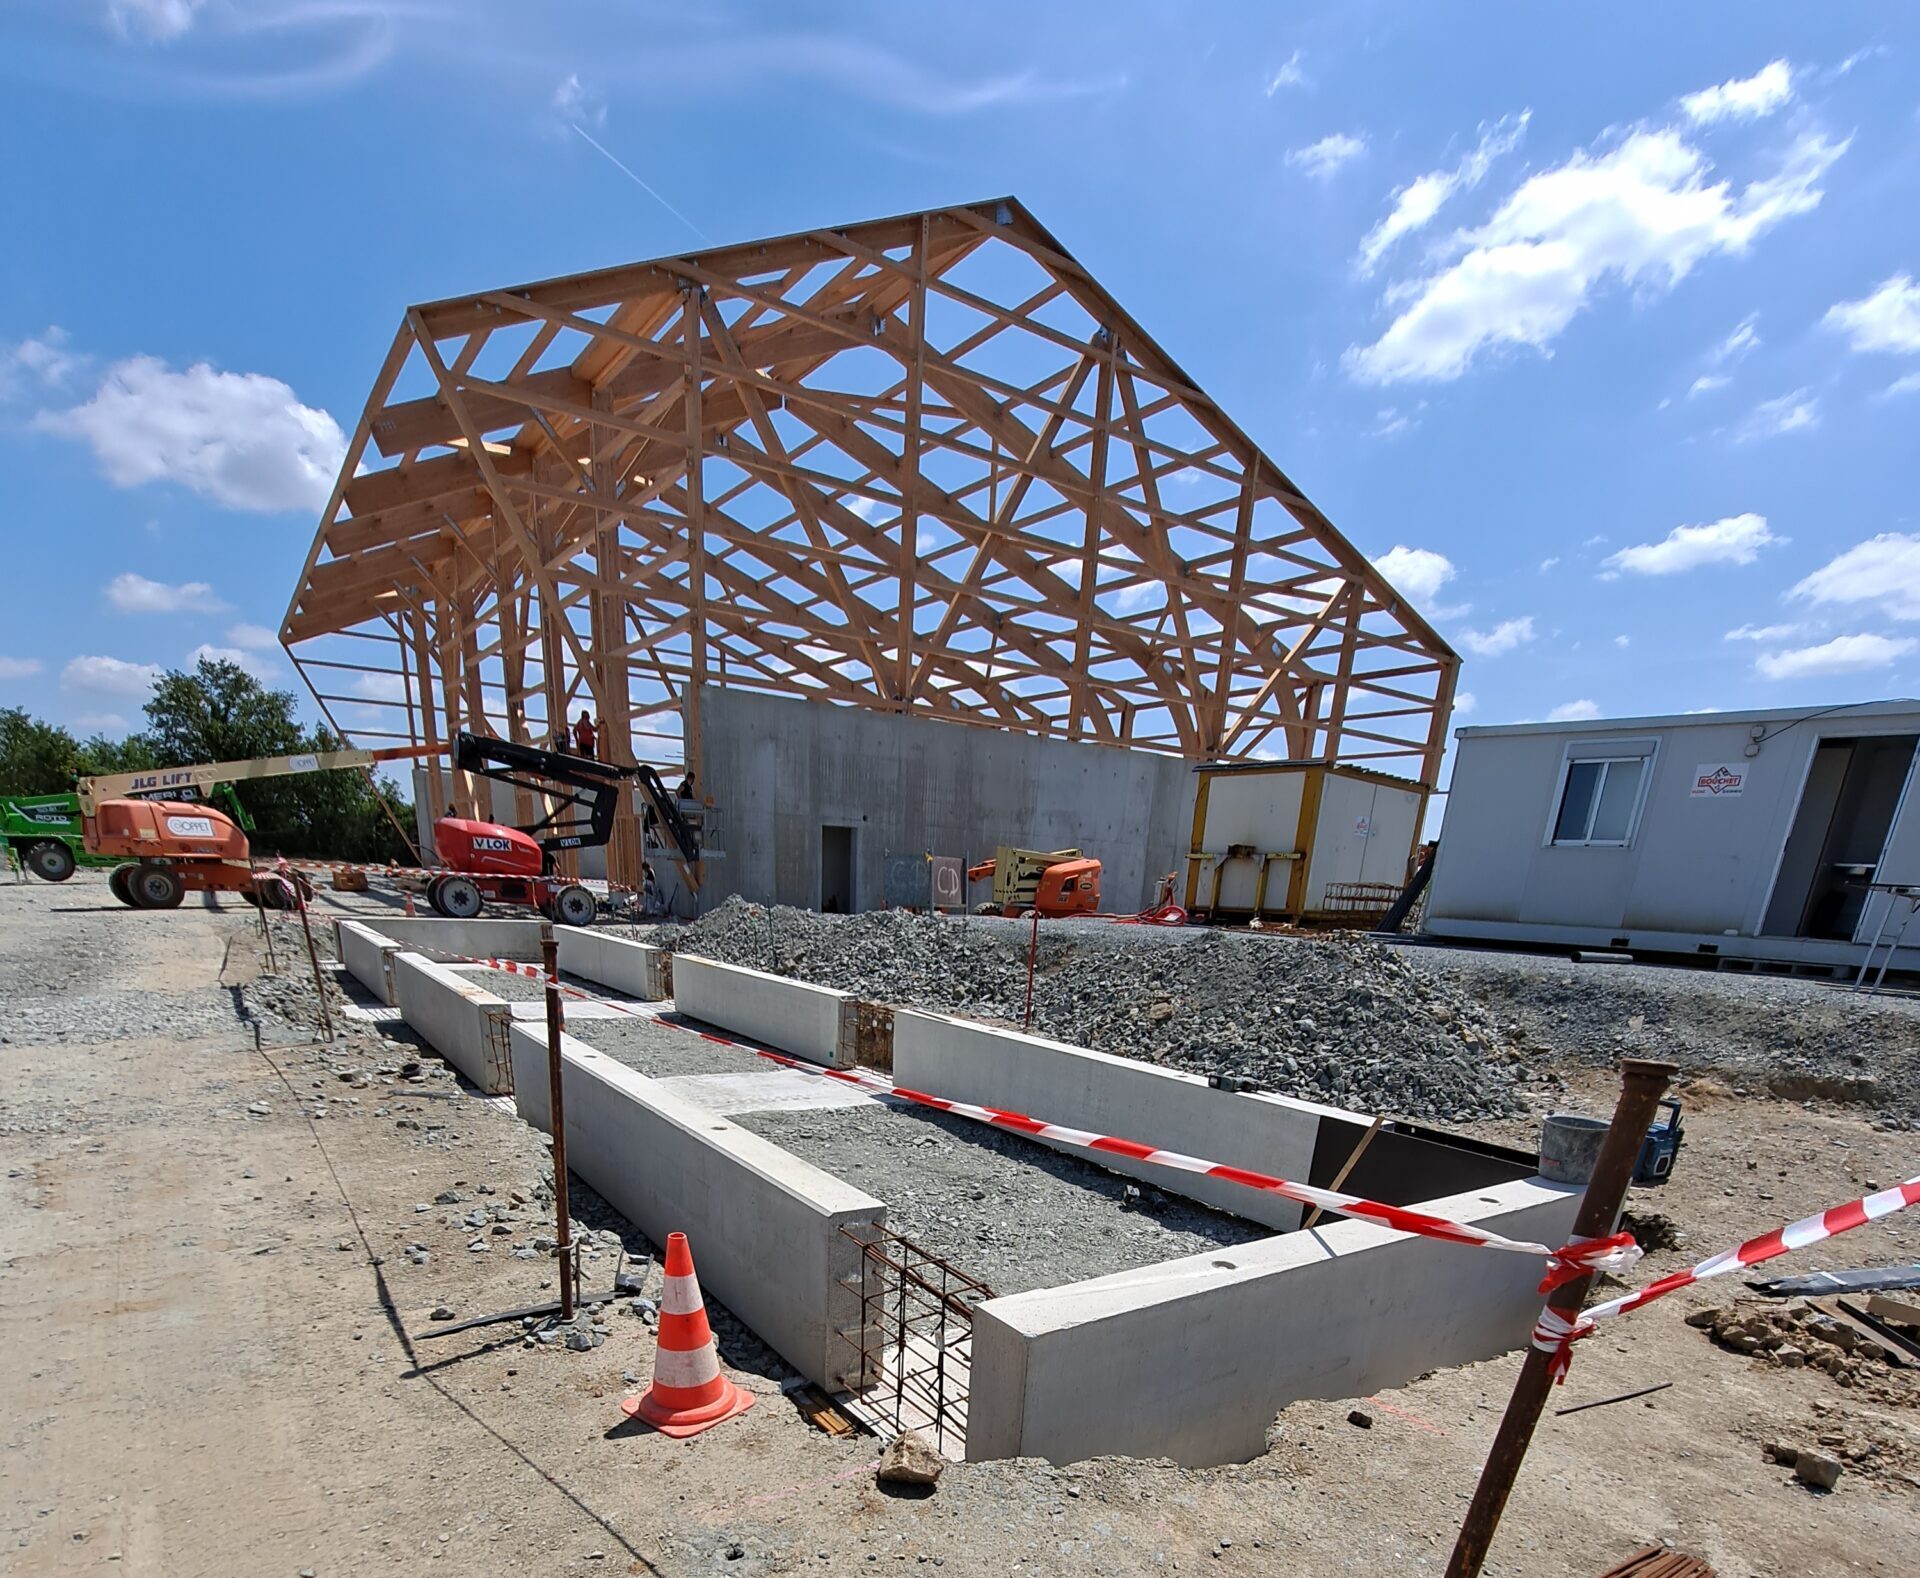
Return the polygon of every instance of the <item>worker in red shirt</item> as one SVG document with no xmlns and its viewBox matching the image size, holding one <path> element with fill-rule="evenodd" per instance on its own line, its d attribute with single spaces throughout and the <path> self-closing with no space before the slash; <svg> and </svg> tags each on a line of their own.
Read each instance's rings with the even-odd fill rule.
<svg viewBox="0 0 1920 1578">
<path fill-rule="evenodd" d="M 577 755 L 590 759 L 595 758 L 596 736 L 594 725 L 588 713 L 583 710 L 579 715 L 574 726 L 574 739 Z"/>
</svg>

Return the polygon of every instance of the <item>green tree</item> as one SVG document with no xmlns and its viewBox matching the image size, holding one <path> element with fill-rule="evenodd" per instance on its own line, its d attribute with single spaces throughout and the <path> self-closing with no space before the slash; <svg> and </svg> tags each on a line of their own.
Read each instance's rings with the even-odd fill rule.
<svg viewBox="0 0 1920 1578">
<path fill-rule="evenodd" d="M 80 759 L 80 748 L 68 730 L 32 717 L 22 708 L 0 709 L 0 794 L 19 796 L 62 793 L 69 790 Z"/>
</svg>

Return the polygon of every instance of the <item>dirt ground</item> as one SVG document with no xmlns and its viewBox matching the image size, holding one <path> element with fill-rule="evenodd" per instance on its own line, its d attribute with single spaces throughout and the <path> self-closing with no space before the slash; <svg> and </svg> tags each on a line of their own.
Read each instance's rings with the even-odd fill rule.
<svg viewBox="0 0 1920 1578">
<path fill-rule="evenodd" d="M 1253 1463 L 1199 1471 L 1128 1460 L 954 1466 L 928 1498 L 890 1495 L 872 1483 L 873 1441 L 820 1435 L 780 1395 L 777 1372 L 739 1344 L 727 1367 L 759 1400 L 747 1415 L 686 1443 L 636 1430 L 617 1406 L 652 1367 L 652 1331 L 622 1308 L 593 1352 L 524 1347 L 514 1327 L 428 1339 L 435 1304 L 465 1315 L 535 1302 L 551 1265 L 469 1248 L 460 1212 L 534 1193 L 545 1150 L 508 1111 L 438 1077 L 412 1083 L 376 1072 L 409 1054 L 361 1024 L 330 1048 L 243 1015 L 239 990 L 261 966 L 251 912 L 129 913 L 86 874 L 65 886 L 0 886 L 0 1330 L 0 1573 L 341 1574 L 375 1571 L 759 1573 L 941 1566 L 958 1573 L 1221 1571 L 1312 1574 L 1439 1573 L 1520 1359 L 1439 1372 L 1379 1398 L 1295 1405 L 1275 1422 L 1269 1452 Z M 1634 1314 L 1580 1347 L 1558 1408 L 1669 1380 L 1657 1396 L 1543 1421 L 1487 1568 L 1503 1575 L 1596 1574 L 1651 1539 L 1669 1539 L 1729 1574 L 1909 1574 L 1920 1529 L 1920 1392 L 1910 1371 L 1854 1387 L 1725 1351 L 1681 1317 L 1737 1291 L 1732 1278 Z M 1697 1083 L 1689 1090 L 1688 1143 L 1669 1186 L 1635 1196 L 1686 1234 L 1685 1249 L 1651 1255 L 1635 1281 L 1867 1188 L 1920 1172 L 1915 1135 L 1876 1130 L 1856 1108 L 1810 1108 Z M 1776 1263 L 1778 1271 L 1920 1259 L 1920 1211 Z M 1807 1491 L 1760 1452 L 1769 1439 L 1856 1453 L 1832 1494 Z M 49 980 L 67 993 L 80 955 L 100 1028 L 34 1032 Z M 1604 1073 L 1570 1071 L 1576 1105 L 1604 1112 L 1612 1096 Z M 171 1035 L 174 1002 L 200 1003 L 185 1038 Z M 1520 1138 L 1525 1125 L 1487 1124 L 1482 1133 Z M 531 1233 L 531 1203 L 509 1211 Z"/>
</svg>

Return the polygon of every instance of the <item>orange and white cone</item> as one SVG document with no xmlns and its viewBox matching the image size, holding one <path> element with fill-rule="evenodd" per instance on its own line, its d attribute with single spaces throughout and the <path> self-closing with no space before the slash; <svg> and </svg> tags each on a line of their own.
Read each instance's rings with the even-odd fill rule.
<svg viewBox="0 0 1920 1578">
<path fill-rule="evenodd" d="M 643 1396 L 622 1401 L 622 1411 L 647 1423 L 661 1434 L 675 1438 L 690 1437 L 749 1409 L 755 1401 L 754 1395 L 726 1379 L 720 1372 L 715 1345 L 701 1296 L 687 1237 L 676 1231 L 667 1241 L 653 1380 Z"/>
<path fill-rule="evenodd" d="M 413 896 L 410 890 L 404 892 L 405 908 L 405 913 L 408 918 L 416 918 L 416 914 Z"/>
</svg>

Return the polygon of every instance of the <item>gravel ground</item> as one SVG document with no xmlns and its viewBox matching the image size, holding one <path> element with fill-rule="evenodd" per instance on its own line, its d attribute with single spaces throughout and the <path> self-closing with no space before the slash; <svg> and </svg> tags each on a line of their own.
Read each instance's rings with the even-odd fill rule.
<svg viewBox="0 0 1920 1578">
<path fill-rule="evenodd" d="M 1886 1126 L 1911 1128 L 1920 1123 L 1920 998 L 1856 995 L 1841 987 L 1784 977 L 1651 965 L 1583 965 L 1549 955 L 1411 946 L 1399 951 L 1414 974 L 1447 994 L 1473 995 L 1523 1034 L 1533 1059 L 1609 1066 L 1623 1054 L 1671 1059 L 1690 1075 L 1714 1077 L 1738 1090 L 1762 1092 L 1791 1100 L 1815 1099 L 1864 1106 Z"/>
<path fill-rule="evenodd" d="M 1124 1180 L 1083 1161 L 964 1119 L 879 1104 L 811 1112 L 742 1113 L 733 1121 L 887 1202 L 887 1226 L 1005 1294 L 1062 1285 L 1272 1236 L 1270 1230 L 1141 1187 L 1138 1206 L 1123 1204 Z"/>
<path fill-rule="evenodd" d="M 1516 1026 L 1504 1021 L 1471 991 L 1412 967 L 1395 951 L 1342 935 L 1324 940 L 1067 921 L 1040 925 L 1031 1022 L 1037 1034 L 1194 1072 L 1245 1074 L 1280 1092 L 1347 1106 L 1436 1119 L 1493 1117 L 1522 1109 L 1522 1087 L 1537 1075 L 1525 1065 Z M 1025 1005 L 1029 924 L 988 918 L 948 919 L 886 911 L 842 918 L 731 900 L 692 926 L 634 929 L 646 941 L 846 989 L 873 1000 L 1020 1023 Z"/>
<path fill-rule="evenodd" d="M 453 966 L 456 970 L 494 996 L 504 1001 L 534 1001 L 544 997 L 544 984 L 539 978 L 475 966 Z M 560 979 L 563 985 L 573 987 L 597 996 L 610 996 L 608 988 L 583 978 L 562 972 Z"/>
<path fill-rule="evenodd" d="M 681 1030 L 638 1016 L 569 1022 L 569 1032 L 586 1044 L 652 1079 L 685 1075 L 736 1074 L 774 1066 L 739 1050 L 722 1047 Z"/>
</svg>

